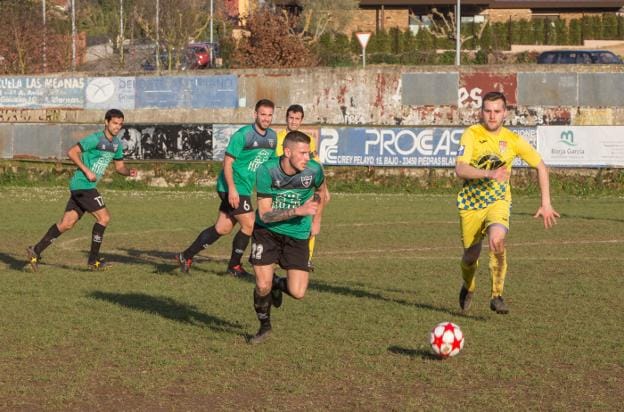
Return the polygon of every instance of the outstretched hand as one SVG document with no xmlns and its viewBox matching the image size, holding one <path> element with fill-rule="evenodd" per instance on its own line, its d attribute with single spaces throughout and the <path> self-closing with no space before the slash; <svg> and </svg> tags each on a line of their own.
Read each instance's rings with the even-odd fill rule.
<svg viewBox="0 0 624 412">
<path fill-rule="evenodd" d="M 533 218 L 543 217 L 543 223 L 545 228 L 548 229 L 552 227 L 557 223 L 556 218 L 560 218 L 560 214 L 550 206 L 542 206 L 539 208 Z"/>
</svg>

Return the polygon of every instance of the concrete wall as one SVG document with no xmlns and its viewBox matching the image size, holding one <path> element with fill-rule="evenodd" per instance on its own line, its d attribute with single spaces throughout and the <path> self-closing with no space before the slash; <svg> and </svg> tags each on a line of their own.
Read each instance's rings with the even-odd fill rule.
<svg viewBox="0 0 624 412">
<path fill-rule="evenodd" d="M 277 104 L 275 122 L 283 123 L 286 107 L 293 103 L 302 104 L 306 110 L 306 123 L 324 125 L 448 126 L 470 124 L 477 120 L 481 95 L 490 90 L 504 91 L 512 105 L 508 125 L 530 126 L 547 125 L 624 125 L 624 66 L 559 66 L 529 65 L 524 66 L 475 66 L 456 68 L 452 66 L 410 67 L 389 66 L 369 67 L 365 69 L 305 69 L 216 71 L 204 74 L 208 79 L 212 75 L 228 75 L 235 79 L 236 87 L 227 91 L 237 101 L 233 108 L 192 108 L 183 106 L 171 108 L 123 108 L 128 122 L 145 124 L 154 123 L 246 123 L 251 121 L 254 103 L 261 98 L 270 98 Z M 101 124 L 105 107 L 96 109 L 72 108 L 42 108 L 30 109 L 0 106 L 0 123 L 58 123 Z M 207 93 L 219 95 L 219 91 L 208 87 Z"/>
</svg>

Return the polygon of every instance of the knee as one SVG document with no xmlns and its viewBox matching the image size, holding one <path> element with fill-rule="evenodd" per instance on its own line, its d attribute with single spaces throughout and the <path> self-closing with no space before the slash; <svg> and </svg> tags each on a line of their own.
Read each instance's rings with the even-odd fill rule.
<svg viewBox="0 0 624 412">
<path fill-rule="evenodd" d="M 217 222 L 214 226 L 214 228 L 216 232 L 219 236 L 224 236 L 229 234 L 232 230 L 233 226 L 230 224 L 225 223 L 221 222 Z"/>
<path fill-rule="evenodd" d="M 76 221 L 70 221 L 62 220 L 61 222 L 57 224 L 59 231 L 60 232 L 62 233 L 69 230 L 74 226 L 75 222 Z"/>
<path fill-rule="evenodd" d="M 292 297 L 293 298 L 297 300 L 301 300 L 303 299 L 305 295 L 305 291 L 294 291 L 290 290 L 290 294 Z"/>
<path fill-rule="evenodd" d="M 241 221 L 240 224 L 240 230 L 245 234 L 249 236 L 252 234 L 254 224 L 252 220 L 251 222 L 245 221 Z"/>
<path fill-rule="evenodd" d="M 75 224 L 78 220 L 78 218 L 71 218 L 66 216 L 61 219 L 61 221 L 57 224 L 58 230 L 62 233 L 71 229 Z"/>
<path fill-rule="evenodd" d="M 272 283 L 270 282 L 259 282 L 257 281 L 256 285 L 256 289 L 257 291 L 260 296 L 265 296 L 271 292 L 272 287 Z"/>
<path fill-rule="evenodd" d="M 100 225 L 105 226 L 106 226 L 109 224 L 110 220 L 111 219 L 110 214 L 107 213 L 99 216 L 98 215 L 97 221 Z"/>
<path fill-rule="evenodd" d="M 490 249 L 494 254 L 499 255 L 505 252 L 505 239 L 503 238 L 494 238 L 490 240 L 489 245 Z"/>
<path fill-rule="evenodd" d="M 479 256 L 479 251 L 466 251 L 463 256 L 462 258 L 462 262 L 467 265 L 470 266 L 474 265 L 478 260 Z"/>
</svg>

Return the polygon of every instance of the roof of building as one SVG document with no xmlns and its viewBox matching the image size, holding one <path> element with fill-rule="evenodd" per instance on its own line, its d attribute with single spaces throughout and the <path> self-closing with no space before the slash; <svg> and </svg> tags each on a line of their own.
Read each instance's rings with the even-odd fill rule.
<svg viewBox="0 0 624 412">
<path fill-rule="evenodd" d="M 624 0 L 553 0 L 549 1 L 529 0 L 461 0 L 461 4 L 470 5 L 477 5 L 486 8 L 508 8 L 512 9 L 516 8 L 529 9 L 573 9 L 577 10 L 584 9 L 588 11 L 601 10 L 616 10 L 624 7 Z M 453 5 L 457 3 L 457 0 L 360 0 L 360 6 L 418 6 Z"/>
</svg>

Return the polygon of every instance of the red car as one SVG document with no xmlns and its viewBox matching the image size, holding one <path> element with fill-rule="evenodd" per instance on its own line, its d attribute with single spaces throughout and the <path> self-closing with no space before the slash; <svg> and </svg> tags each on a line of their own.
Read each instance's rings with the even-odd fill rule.
<svg viewBox="0 0 624 412">
<path fill-rule="evenodd" d="M 187 46 L 186 51 L 186 63 L 188 69 L 201 69 L 206 68 L 212 66 L 212 48 L 209 43 L 192 43 Z"/>
</svg>

